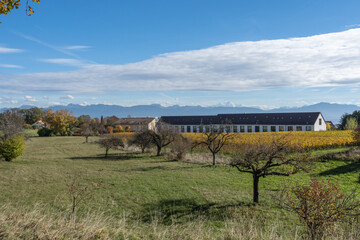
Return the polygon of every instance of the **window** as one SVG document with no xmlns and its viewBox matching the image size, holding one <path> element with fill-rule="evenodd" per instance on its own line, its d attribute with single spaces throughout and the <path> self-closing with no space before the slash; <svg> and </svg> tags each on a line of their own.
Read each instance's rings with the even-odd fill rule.
<svg viewBox="0 0 360 240">
<path fill-rule="evenodd" d="M 199 127 L 199 133 L 202 133 L 203 131 L 203 126 L 201 124 Z"/>
<path fill-rule="evenodd" d="M 296 131 L 302 131 L 302 126 L 296 126 Z"/>
<path fill-rule="evenodd" d="M 191 126 L 187 126 L 187 132 L 191 132 Z"/>
<path fill-rule="evenodd" d="M 255 132 L 260 132 L 260 126 L 255 126 Z"/>
<path fill-rule="evenodd" d="M 319 121 L 319 125 L 322 125 L 322 119 L 320 117 Z"/>
<path fill-rule="evenodd" d="M 198 131 L 197 130 L 197 126 L 193 126 L 193 133 L 197 133 Z"/>
<path fill-rule="evenodd" d="M 306 131 L 311 131 L 312 129 L 312 127 L 310 126 L 306 126 Z"/>
<path fill-rule="evenodd" d="M 252 132 L 252 126 L 247 126 L 247 130 L 248 132 Z"/>
<path fill-rule="evenodd" d="M 279 126 L 279 131 L 284 131 L 284 126 Z"/>
<path fill-rule="evenodd" d="M 205 132 L 208 133 L 210 132 L 210 127 L 209 126 L 205 126 Z"/>
<path fill-rule="evenodd" d="M 240 126 L 240 132 L 245 132 L 245 127 L 244 126 Z"/>
<path fill-rule="evenodd" d="M 225 132 L 229 133 L 230 131 L 231 133 L 231 127 L 230 126 L 226 126 L 225 128 Z"/>
<path fill-rule="evenodd" d="M 276 126 L 271 126 L 271 132 L 276 132 Z"/>
<path fill-rule="evenodd" d="M 268 132 L 268 126 L 263 126 L 262 129 L 263 127 L 263 132 Z"/>
<path fill-rule="evenodd" d="M 185 126 L 181 126 L 181 132 L 185 132 Z"/>
<path fill-rule="evenodd" d="M 177 132 L 179 132 L 179 126 L 175 126 L 176 133 Z"/>
<path fill-rule="evenodd" d="M 233 132 L 238 132 L 238 126 L 234 125 L 233 128 Z"/>
<path fill-rule="evenodd" d="M 288 126 L 287 129 L 287 131 L 293 131 L 293 126 Z"/>
</svg>

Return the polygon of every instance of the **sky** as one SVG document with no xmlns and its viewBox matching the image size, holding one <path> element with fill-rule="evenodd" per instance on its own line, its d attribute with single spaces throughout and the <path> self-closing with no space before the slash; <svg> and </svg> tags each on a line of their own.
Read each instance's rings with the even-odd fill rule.
<svg viewBox="0 0 360 240">
<path fill-rule="evenodd" d="M 215 1 L 211 0 L 110 0 L 100 4 L 96 1 L 74 0 L 53 1 L 41 0 L 41 5 L 33 4 L 35 12 L 32 16 L 26 16 L 24 6 L 5 16 L 0 16 L 0 101 L 0 107 L 17 107 L 23 105 L 33 105 L 41 107 L 63 104 L 113 104 L 127 106 L 147 104 L 221 106 L 257 106 L 265 109 L 300 106 L 323 102 L 360 105 L 360 13 L 360 1 L 316 0 L 291 1 L 279 0 L 254 0 L 250 1 L 228 0 Z"/>
</svg>

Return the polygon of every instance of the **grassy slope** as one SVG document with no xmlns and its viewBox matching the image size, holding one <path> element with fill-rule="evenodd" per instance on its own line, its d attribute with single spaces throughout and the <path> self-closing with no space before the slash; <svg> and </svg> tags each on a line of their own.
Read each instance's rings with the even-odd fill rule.
<svg viewBox="0 0 360 240">
<path fill-rule="evenodd" d="M 252 190 L 251 176 L 247 174 L 239 174 L 236 169 L 222 166 L 212 167 L 187 163 L 168 161 L 163 157 L 157 157 L 147 154 L 130 154 L 118 151 L 112 151 L 108 159 L 103 158 L 104 150 L 93 144 L 84 144 L 84 138 L 78 137 L 58 137 L 54 138 L 31 138 L 26 144 L 26 154 L 12 163 L 0 162 L 0 204 L 12 204 L 16 207 L 31 207 L 37 204 L 45 204 L 51 211 L 68 210 L 69 204 L 66 185 L 70 177 L 77 175 L 85 182 L 102 182 L 102 187 L 95 192 L 92 199 L 88 200 L 81 205 L 80 212 L 96 211 L 103 212 L 114 219 L 119 218 L 124 211 L 133 219 L 142 219 L 144 223 L 149 222 L 154 212 L 159 211 L 164 219 L 164 225 L 174 221 L 183 223 L 199 216 L 205 216 L 211 225 L 223 228 L 223 218 L 231 213 L 232 207 L 237 206 L 241 209 L 248 209 L 251 204 Z M 316 163 L 310 173 L 302 173 L 286 179 L 294 179 L 304 181 L 313 176 L 332 179 L 339 182 L 346 191 L 350 191 L 358 183 L 359 165 L 344 161 L 328 161 L 321 163 Z M 273 218 L 281 220 L 284 224 L 296 224 L 295 217 L 277 210 L 268 190 L 276 191 L 284 178 L 278 177 L 269 177 L 260 180 L 260 199 L 262 203 L 258 210 L 268 212 Z M 316 154 L 327 152 L 323 151 Z"/>
</svg>

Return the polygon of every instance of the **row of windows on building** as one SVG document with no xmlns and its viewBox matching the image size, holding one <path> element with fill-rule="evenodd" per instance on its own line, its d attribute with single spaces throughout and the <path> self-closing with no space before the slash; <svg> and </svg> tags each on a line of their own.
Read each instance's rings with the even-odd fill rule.
<svg viewBox="0 0 360 240">
<path fill-rule="evenodd" d="M 246 132 L 272 132 L 293 131 L 313 131 L 312 126 L 268 126 L 264 125 L 264 126 L 242 125 L 234 125 L 232 126 L 227 126 L 223 127 L 221 126 L 217 126 L 217 128 L 222 128 L 224 132 L 235 132 L 233 133 L 241 132 L 239 133 Z M 175 126 L 175 129 L 179 132 L 199 133 L 204 132 L 210 132 L 211 127 L 209 126 L 195 126 L 184 125 L 180 126 Z"/>
</svg>

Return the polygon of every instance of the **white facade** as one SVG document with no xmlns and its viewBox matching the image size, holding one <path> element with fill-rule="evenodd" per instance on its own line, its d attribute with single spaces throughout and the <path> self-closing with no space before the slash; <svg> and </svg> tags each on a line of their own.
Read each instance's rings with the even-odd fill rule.
<svg viewBox="0 0 360 240">
<path fill-rule="evenodd" d="M 259 132 L 279 132 L 302 131 L 326 131 L 326 126 L 325 122 L 321 119 L 322 123 L 321 125 L 318 123 L 314 125 L 225 125 L 230 127 L 230 132 L 235 133 Z M 190 133 L 206 132 L 206 129 L 210 127 L 209 125 L 175 125 L 175 127 L 179 132 Z M 224 131 L 226 131 L 225 126 L 224 127 Z"/>
<path fill-rule="evenodd" d="M 165 122 L 167 122 L 175 127 L 180 132 L 188 133 L 204 132 L 208 132 L 211 127 L 219 128 L 221 127 L 227 132 L 239 133 L 256 132 L 280 132 L 303 131 L 326 131 L 326 124 L 325 120 L 320 112 L 311 112 L 309 113 L 276 113 L 254 114 L 219 114 L 215 116 L 182 116 L 178 117 L 174 116 L 163 117 Z M 226 124 L 219 124 L 219 122 L 229 122 Z M 210 124 L 210 122 L 217 122 L 217 124 Z M 205 122 L 208 124 L 201 124 Z M 191 123 L 193 125 L 186 125 Z"/>
<path fill-rule="evenodd" d="M 317 119 L 314 125 L 314 131 L 326 131 L 326 123 L 322 115 L 323 114 L 320 114 Z"/>
<path fill-rule="evenodd" d="M 326 124 L 325 120 L 320 113 L 314 125 L 230 125 L 224 125 L 224 130 L 234 133 L 261 132 L 275 132 L 306 131 L 326 131 Z M 179 132 L 189 133 L 206 132 L 210 125 L 175 125 Z M 217 127 L 221 127 L 222 125 L 212 125 Z M 225 128 L 228 127 L 227 130 Z"/>
</svg>

